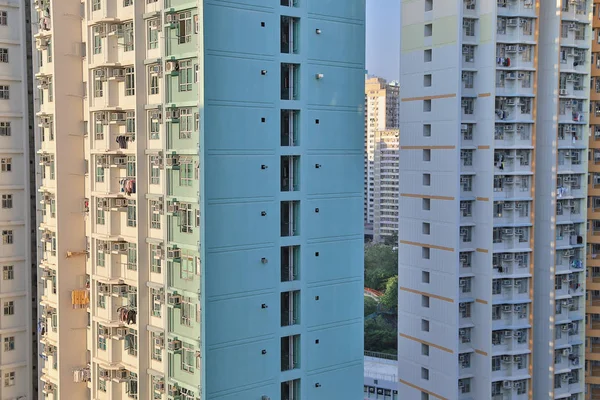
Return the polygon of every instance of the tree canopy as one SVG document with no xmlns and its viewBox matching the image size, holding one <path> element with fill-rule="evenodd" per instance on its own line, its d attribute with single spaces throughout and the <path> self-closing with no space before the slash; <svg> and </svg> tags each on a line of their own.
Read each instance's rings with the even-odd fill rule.
<svg viewBox="0 0 600 400">
<path fill-rule="evenodd" d="M 389 278 L 398 275 L 398 255 L 391 245 L 377 244 L 365 248 L 364 262 L 365 268 L 365 286 L 375 290 L 384 291 L 386 287 L 386 283 Z"/>
</svg>

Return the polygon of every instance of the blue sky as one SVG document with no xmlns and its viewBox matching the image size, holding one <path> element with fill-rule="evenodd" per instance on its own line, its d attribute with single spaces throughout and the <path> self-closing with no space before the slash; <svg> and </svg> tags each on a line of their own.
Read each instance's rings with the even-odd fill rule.
<svg viewBox="0 0 600 400">
<path fill-rule="evenodd" d="M 367 8 L 366 12 L 367 16 L 366 29 L 366 66 L 369 74 L 380 76 L 389 80 L 395 80 L 399 79 L 399 50 L 400 46 L 399 39 L 400 32 L 399 27 L 400 0 L 366 0 Z"/>
</svg>

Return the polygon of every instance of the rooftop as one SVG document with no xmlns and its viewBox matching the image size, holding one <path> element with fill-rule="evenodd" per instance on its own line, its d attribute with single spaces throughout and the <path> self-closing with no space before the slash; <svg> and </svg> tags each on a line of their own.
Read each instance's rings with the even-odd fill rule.
<svg viewBox="0 0 600 400">
<path fill-rule="evenodd" d="M 364 362 L 364 376 L 376 379 L 394 382 L 397 382 L 398 362 L 396 356 L 392 356 L 385 354 L 365 351 Z"/>
</svg>

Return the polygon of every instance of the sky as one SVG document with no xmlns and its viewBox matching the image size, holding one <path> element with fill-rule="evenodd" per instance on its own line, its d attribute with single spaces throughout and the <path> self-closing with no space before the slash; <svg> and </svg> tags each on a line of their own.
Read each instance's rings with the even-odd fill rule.
<svg viewBox="0 0 600 400">
<path fill-rule="evenodd" d="M 367 7 L 366 14 L 367 19 L 366 26 L 366 66 L 369 74 L 379 76 L 391 80 L 399 80 L 399 52 L 400 44 L 399 40 L 400 32 L 399 26 L 400 0 L 366 0 Z"/>
</svg>

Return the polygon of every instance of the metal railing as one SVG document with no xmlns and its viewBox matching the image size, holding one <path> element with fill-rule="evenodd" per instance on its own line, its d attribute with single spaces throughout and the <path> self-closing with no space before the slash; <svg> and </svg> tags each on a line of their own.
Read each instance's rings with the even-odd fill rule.
<svg viewBox="0 0 600 400">
<path fill-rule="evenodd" d="M 368 357 L 384 359 L 396 361 L 398 360 L 398 356 L 397 355 L 384 353 L 368 351 L 364 350 L 364 356 Z"/>
</svg>

